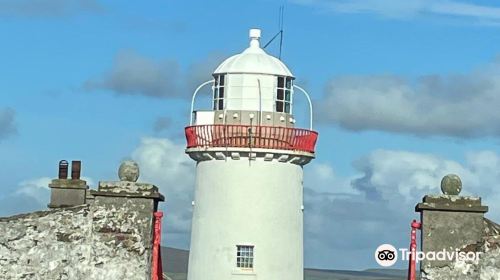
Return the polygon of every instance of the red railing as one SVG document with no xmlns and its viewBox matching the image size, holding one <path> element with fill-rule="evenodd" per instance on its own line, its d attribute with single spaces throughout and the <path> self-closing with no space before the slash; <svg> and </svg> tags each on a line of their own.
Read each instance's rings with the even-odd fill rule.
<svg viewBox="0 0 500 280">
<path fill-rule="evenodd" d="M 277 149 L 302 151 L 314 153 L 315 145 L 318 137 L 318 133 L 314 131 L 304 129 L 280 127 L 262 126 L 232 125 L 199 125 L 197 126 L 189 126 L 185 128 L 187 143 L 187 148 L 204 147 L 241 147 L 256 148 Z"/>
</svg>

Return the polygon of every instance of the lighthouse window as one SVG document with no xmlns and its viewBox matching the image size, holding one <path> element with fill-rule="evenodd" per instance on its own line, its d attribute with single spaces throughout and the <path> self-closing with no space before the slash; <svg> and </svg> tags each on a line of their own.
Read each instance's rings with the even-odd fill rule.
<svg viewBox="0 0 500 280">
<path fill-rule="evenodd" d="M 213 100 L 213 110 L 223 110 L 224 106 L 225 82 L 225 75 L 215 75 L 214 78 Z"/>
<path fill-rule="evenodd" d="M 291 113 L 292 93 L 292 78 L 288 77 L 278 77 L 277 79 L 276 100 L 275 102 L 276 106 L 276 111 L 278 112 Z"/>
<path fill-rule="evenodd" d="M 254 246 L 242 245 L 237 245 L 237 260 L 236 264 L 238 268 L 253 268 L 254 252 Z"/>
</svg>

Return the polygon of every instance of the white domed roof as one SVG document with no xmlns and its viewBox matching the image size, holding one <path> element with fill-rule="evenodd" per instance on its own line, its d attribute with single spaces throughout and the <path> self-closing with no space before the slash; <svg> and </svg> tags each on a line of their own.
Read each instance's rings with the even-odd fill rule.
<svg viewBox="0 0 500 280">
<path fill-rule="evenodd" d="M 278 59 L 277 58 L 267 54 L 260 46 L 259 40 L 260 36 L 260 30 L 256 29 L 250 29 L 250 47 L 241 53 L 233 56 L 227 59 L 217 67 L 213 74 L 238 73 L 267 74 L 281 76 L 288 76 L 293 77 L 293 75 L 283 62 Z"/>
</svg>

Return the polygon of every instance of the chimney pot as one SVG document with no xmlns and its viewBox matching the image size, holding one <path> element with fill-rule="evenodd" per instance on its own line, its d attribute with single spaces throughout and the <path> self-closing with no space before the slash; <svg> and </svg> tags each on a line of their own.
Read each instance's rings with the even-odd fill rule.
<svg viewBox="0 0 500 280">
<path fill-rule="evenodd" d="M 77 180 L 80 179 L 81 171 L 81 161 L 72 161 L 72 170 L 71 177 L 73 180 Z"/>
<path fill-rule="evenodd" d="M 61 160 L 59 163 L 59 167 L 58 178 L 61 179 L 67 179 L 68 175 L 68 162 L 65 160 Z"/>
</svg>

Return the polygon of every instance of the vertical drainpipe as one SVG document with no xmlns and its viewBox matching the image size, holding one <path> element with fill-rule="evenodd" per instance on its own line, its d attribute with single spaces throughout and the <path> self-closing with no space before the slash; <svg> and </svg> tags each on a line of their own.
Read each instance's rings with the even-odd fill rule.
<svg viewBox="0 0 500 280">
<path fill-rule="evenodd" d="M 259 126 L 262 126 L 262 99 L 261 84 L 260 79 L 257 79 L 258 84 L 259 98 Z"/>
</svg>

